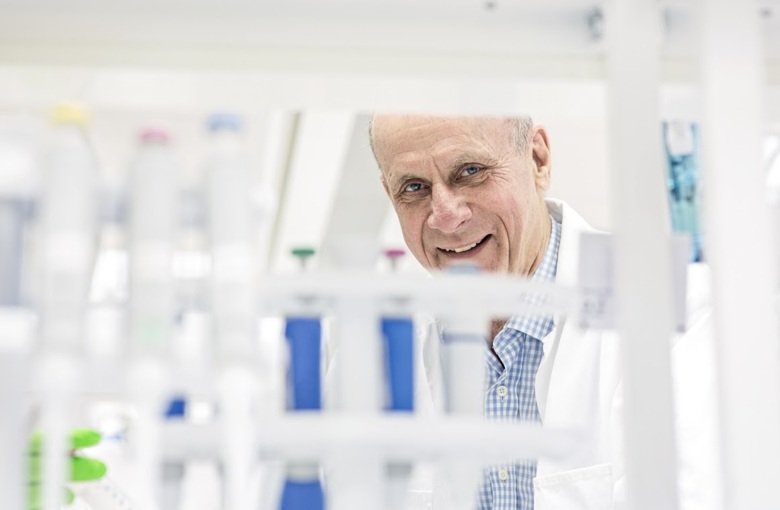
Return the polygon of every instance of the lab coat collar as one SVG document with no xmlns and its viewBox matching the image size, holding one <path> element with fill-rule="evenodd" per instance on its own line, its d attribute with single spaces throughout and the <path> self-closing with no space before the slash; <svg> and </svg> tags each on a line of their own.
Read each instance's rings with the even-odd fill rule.
<svg viewBox="0 0 780 510">
<path fill-rule="evenodd" d="M 556 199 L 545 199 L 549 213 L 561 224 L 561 236 L 558 254 L 558 260 L 555 283 L 559 285 L 570 288 L 576 287 L 578 280 L 579 253 L 580 239 L 583 232 L 596 232 L 577 212 L 564 202 Z M 543 358 L 536 375 L 536 395 L 540 413 L 544 423 L 546 412 L 546 405 L 551 375 L 561 337 L 565 334 L 578 335 L 573 324 L 567 324 L 565 314 L 559 313 L 554 315 L 554 326 L 551 332 L 542 339 L 543 349 Z"/>
<path fill-rule="evenodd" d="M 596 230 L 592 227 L 572 208 L 566 203 L 560 200 L 547 198 L 545 202 L 549 213 L 561 225 L 560 242 L 558 250 L 555 284 L 570 288 L 576 287 L 578 280 L 579 248 L 581 235 L 585 232 L 595 232 Z M 553 328 L 542 340 L 544 354 L 552 350 L 552 343 L 559 334 L 558 327 L 563 327 L 564 319 L 564 314 L 558 313 L 553 316 Z"/>
<path fill-rule="evenodd" d="M 549 212 L 555 219 L 561 223 L 562 230 L 558 256 L 558 262 L 555 283 L 567 287 L 575 287 L 578 282 L 578 271 L 580 238 L 583 232 L 597 232 L 577 212 L 564 202 L 556 199 L 546 199 L 545 201 Z"/>
</svg>

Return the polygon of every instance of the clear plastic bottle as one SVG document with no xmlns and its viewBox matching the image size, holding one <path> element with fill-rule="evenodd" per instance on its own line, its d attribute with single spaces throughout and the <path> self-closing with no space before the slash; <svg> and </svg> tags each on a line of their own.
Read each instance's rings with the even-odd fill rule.
<svg viewBox="0 0 780 510">
<path fill-rule="evenodd" d="M 81 106 L 64 104 L 57 107 L 52 114 L 54 124 L 44 157 L 41 187 L 40 241 L 41 255 L 38 261 L 42 283 L 39 301 L 41 324 L 35 374 L 35 387 L 40 393 L 40 422 L 42 432 L 46 438 L 42 452 L 43 508 L 53 510 L 59 509 L 63 498 L 62 488 L 66 478 L 66 460 L 69 448 L 67 436 L 74 423 L 73 411 L 77 393 L 83 381 L 84 319 L 96 245 L 96 193 L 97 165 L 85 135 L 88 114 Z"/>
<path fill-rule="evenodd" d="M 166 132 L 158 129 L 146 129 L 140 135 L 140 145 L 132 164 L 129 177 L 130 193 L 129 215 L 130 335 L 133 353 L 139 355 L 149 354 L 160 356 L 168 350 L 172 322 L 174 315 L 174 285 L 171 271 L 176 227 L 178 191 L 177 180 L 177 164 Z"/>
<path fill-rule="evenodd" d="M 215 342 L 220 361 L 219 388 L 219 404 L 225 439 L 222 453 L 224 470 L 223 487 L 226 508 L 241 510 L 253 508 L 246 494 L 250 485 L 252 467 L 255 463 L 254 452 L 246 446 L 254 443 L 254 413 L 256 409 L 258 380 L 256 372 L 257 349 L 256 342 L 256 316 L 254 236 L 251 196 L 250 165 L 243 150 L 241 136 L 241 121 L 237 116 L 229 114 L 214 114 L 208 120 L 210 151 L 206 164 L 208 235 L 212 258 L 210 297 L 210 307 L 214 320 Z"/>
<path fill-rule="evenodd" d="M 229 362 L 239 361 L 252 352 L 254 345 L 253 332 L 255 325 L 255 258 L 253 254 L 256 232 L 254 228 L 251 199 L 251 166 L 244 151 L 241 136 L 241 119 L 234 114 L 213 114 L 208 120 L 209 140 L 209 154 L 206 163 L 206 190 L 208 235 L 212 258 L 210 304 L 215 320 L 220 358 Z"/>
<path fill-rule="evenodd" d="M 139 507 L 155 510 L 166 506 L 161 500 L 161 481 L 164 470 L 161 454 L 161 429 L 163 417 L 161 413 L 170 390 L 169 362 L 175 310 L 172 266 L 177 217 L 178 193 L 176 161 L 166 132 L 156 129 L 147 129 L 140 134 L 140 146 L 132 164 L 129 179 L 130 186 L 129 223 L 130 298 L 129 323 L 130 345 L 132 362 L 128 368 L 128 391 L 138 413 L 129 441 L 134 465 L 134 479 L 137 484 L 135 493 Z"/>
<path fill-rule="evenodd" d="M 88 293 L 96 246 L 96 199 L 97 165 L 85 135 L 87 115 L 84 109 L 76 105 L 64 104 L 57 107 L 52 114 L 54 126 L 44 158 L 41 188 L 41 257 L 42 291 L 40 295 L 42 318 L 42 342 L 49 348 L 80 351 L 83 346 L 82 319 Z"/>
</svg>

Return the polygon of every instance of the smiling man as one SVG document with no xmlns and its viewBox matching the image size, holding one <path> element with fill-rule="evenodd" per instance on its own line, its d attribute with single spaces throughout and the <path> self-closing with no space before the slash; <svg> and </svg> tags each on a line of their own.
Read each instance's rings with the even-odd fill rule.
<svg viewBox="0 0 780 510">
<path fill-rule="evenodd" d="M 382 172 L 382 182 L 397 212 L 406 242 L 415 257 L 427 268 L 440 269 L 455 261 L 470 260 L 486 270 L 531 275 L 541 260 L 550 237 L 551 221 L 543 198 L 550 181 L 549 152 L 546 132 L 540 127 L 534 127 L 528 119 L 407 117 L 378 116 L 372 123 L 373 147 Z"/>
<path fill-rule="evenodd" d="M 580 239 L 583 233 L 595 231 L 566 203 L 545 197 L 551 177 L 551 159 L 547 131 L 525 117 L 513 118 L 374 115 L 369 135 L 384 187 L 396 211 L 406 243 L 418 261 L 429 270 L 442 269 L 456 262 L 469 261 L 488 271 L 518 275 L 575 288 L 578 281 Z M 487 374 L 483 409 L 487 417 L 541 423 L 549 427 L 574 428 L 588 432 L 579 452 L 567 458 L 519 462 L 487 469 L 477 503 L 481 510 L 612 509 L 625 505 L 625 479 L 621 431 L 623 402 L 620 343 L 613 332 L 580 328 L 563 317 L 528 317 L 520 315 L 494 322 L 486 355 Z M 717 480 L 713 405 L 714 379 L 708 348 L 711 339 L 710 300 L 690 297 L 709 295 L 701 275 L 692 279 L 692 273 L 702 270 L 690 268 L 689 273 L 688 333 L 673 339 L 672 358 L 675 371 L 680 509 L 716 508 L 717 492 L 708 489 Z M 432 395 L 436 371 L 434 355 L 423 359 Z"/>
<path fill-rule="evenodd" d="M 551 161 L 547 132 L 528 118 L 489 118 L 377 115 L 372 119 L 370 135 L 382 182 L 398 216 L 406 244 L 417 259 L 426 269 L 441 269 L 457 262 L 472 262 L 487 271 L 513 274 L 573 286 L 576 280 L 580 234 L 592 230 L 567 204 L 544 198 L 550 183 Z M 500 510 L 561 508 L 610 509 L 621 494 L 622 478 L 619 440 L 615 428 L 619 411 L 617 345 L 608 335 L 566 326 L 563 318 L 517 316 L 494 322 L 488 344 L 485 413 L 489 418 L 510 419 L 563 427 L 585 427 L 596 434 L 587 454 L 558 462 L 528 461 L 488 469 L 479 492 L 478 508 Z"/>
</svg>

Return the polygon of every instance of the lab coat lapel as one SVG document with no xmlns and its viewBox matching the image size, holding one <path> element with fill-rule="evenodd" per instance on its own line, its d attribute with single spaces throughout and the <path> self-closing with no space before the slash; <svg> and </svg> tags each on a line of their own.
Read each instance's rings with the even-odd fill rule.
<svg viewBox="0 0 780 510">
<path fill-rule="evenodd" d="M 572 428 L 592 427 L 596 425 L 596 416 L 600 408 L 598 387 L 601 351 L 600 332 L 580 329 L 572 317 L 557 316 L 554 331 L 543 340 L 545 355 L 536 378 L 537 394 L 542 420 L 545 426 Z M 571 209 L 560 201 L 547 200 L 548 208 L 553 216 L 562 223 L 562 228 L 556 276 L 556 283 L 572 288 L 577 285 L 577 279 L 580 235 L 584 232 L 593 230 Z M 540 469 L 544 470 L 544 465 L 540 463 Z"/>
</svg>

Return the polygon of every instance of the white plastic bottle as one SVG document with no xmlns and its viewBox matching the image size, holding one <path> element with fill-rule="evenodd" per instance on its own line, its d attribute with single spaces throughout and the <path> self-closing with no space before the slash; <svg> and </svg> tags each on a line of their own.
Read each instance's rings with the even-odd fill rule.
<svg viewBox="0 0 780 510">
<path fill-rule="evenodd" d="M 243 150 L 241 136 L 241 119 L 232 114 L 214 114 L 208 120 L 210 152 L 206 165 L 206 186 L 208 235 L 212 258 L 210 294 L 210 307 L 214 320 L 214 337 L 220 365 L 219 376 L 219 395 L 224 441 L 222 445 L 225 508 L 240 510 L 253 508 L 252 497 L 248 495 L 252 470 L 255 463 L 254 410 L 256 410 L 259 379 L 256 373 L 257 369 L 255 269 L 256 265 L 254 251 L 256 231 L 254 227 L 251 199 L 251 167 Z"/>
<path fill-rule="evenodd" d="M 174 308 L 172 265 L 177 208 L 177 164 L 166 132 L 158 129 L 146 129 L 140 135 L 140 145 L 132 164 L 129 177 L 130 193 L 129 211 L 130 327 L 131 350 L 135 357 L 160 357 L 168 352 Z"/>
<path fill-rule="evenodd" d="M 84 319 L 96 245 L 96 192 L 97 166 L 85 135 L 87 116 L 84 109 L 75 105 L 60 105 L 54 111 L 52 117 L 54 125 L 43 161 L 40 225 L 41 243 L 40 272 L 42 283 L 39 303 L 41 314 L 41 333 L 36 372 L 36 380 L 41 402 L 41 428 L 46 440 L 43 453 L 43 509 L 59 510 L 63 495 L 62 488 L 66 478 L 67 436 L 72 423 L 70 414 L 83 377 Z"/>
<path fill-rule="evenodd" d="M 215 318 L 215 325 L 220 337 L 218 346 L 220 359 L 230 362 L 242 360 L 246 354 L 253 354 L 255 346 L 250 334 L 255 324 L 255 264 L 254 249 L 257 232 L 254 224 L 251 197 L 251 167 L 242 145 L 241 134 L 241 119 L 235 115 L 225 114 L 215 114 L 208 119 L 209 139 L 209 154 L 206 163 L 206 190 L 208 237 L 212 256 L 210 307 Z"/>
<path fill-rule="evenodd" d="M 52 116 L 55 124 L 43 162 L 44 166 L 41 187 L 41 212 L 42 256 L 40 260 L 43 280 L 43 290 L 40 296 L 40 307 L 44 316 L 42 343 L 47 349 L 80 352 L 82 348 L 82 317 L 88 293 L 96 246 L 96 232 L 97 168 L 93 153 L 85 137 L 86 111 L 79 106 L 67 104 L 56 108 Z"/>
<path fill-rule="evenodd" d="M 168 374 L 174 312 L 174 288 L 172 266 L 178 195 L 176 163 L 166 131 L 148 128 L 140 134 L 140 145 L 130 171 L 129 236 L 129 275 L 130 287 L 129 332 L 130 364 L 128 376 L 128 390 L 138 412 L 138 418 L 131 434 L 130 443 L 135 464 L 135 491 L 139 508 L 156 509 L 161 508 L 161 440 L 162 412 L 169 385 Z"/>
</svg>

